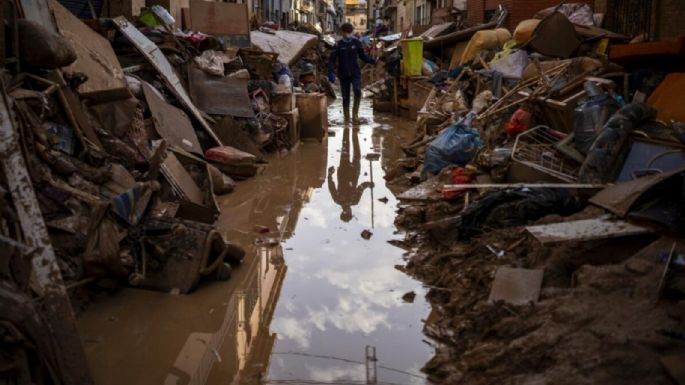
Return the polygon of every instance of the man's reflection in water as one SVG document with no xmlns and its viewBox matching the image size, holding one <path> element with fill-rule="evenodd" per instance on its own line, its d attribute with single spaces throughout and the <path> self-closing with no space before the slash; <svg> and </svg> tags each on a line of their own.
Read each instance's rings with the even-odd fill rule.
<svg viewBox="0 0 685 385">
<path fill-rule="evenodd" d="M 328 188 L 332 199 L 343 208 L 339 218 L 345 222 L 349 222 L 352 217 L 352 212 L 351 207 L 358 204 L 365 189 L 373 186 L 372 182 L 364 182 L 357 186 L 361 167 L 361 156 L 357 129 L 352 131 L 346 126 L 343 132 L 343 139 L 340 157 L 340 161 L 337 172 L 338 183 L 336 187 L 332 177 L 335 170 L 334 166 L 328 169 Z M 353 148 L 352 160 L 350 162 L 350 136 L 352 136 Z"/>
</svg>

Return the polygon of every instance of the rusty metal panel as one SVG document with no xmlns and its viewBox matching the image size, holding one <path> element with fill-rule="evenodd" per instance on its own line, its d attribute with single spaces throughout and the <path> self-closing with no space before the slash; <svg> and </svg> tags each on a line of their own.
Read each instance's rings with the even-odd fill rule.
<svg viewBox="0 0 685 385">
<path fill-rule="evenodd" d="M 191 0 L 189 9 L 190 15 L 191 29 L 215 36 L 224 41 L 228 41 L 236 44 L 241 47 L 250 47 L 250 29 L 247 4 L 212 2 L 201 0 Z"/>
<path fill-rule="evenodd" d="M 181 110 L 167 103 L 147 82 L 142 82 L 143 91 L 150 110 L 156 131 L 163 138 L 167 140 L 170 144 L 197 154 L 203 153 L 198 139 L 191 123 L 187 115 Z"/>
<path fill-rule="evenodd" d="M 209 114 L 250 118 L 255 117 L 247 90 L 248 81 L 245 79 L 240 79 L 224 77 L 218 77 L 210 75 L 193 65 L 189 67 L 189 88 L 192 99 L 197 105 L 202 110 Z"/>
<path fill-rule="evenodd" d="M 188 109 L 196 120 L 201 124 L 203 128 L 219 146 L 224 145 L 205 120 L 202 114 L 193 103 L 183 87 L 179 78 L 169 62 L 159 48 L 136 28 L 133 24 L 129 23 L 124 17 L 113 18 L 113 22 L 119 31 L 133 44 L 158 72 L 166 85 L 175 95 L 179 99 L 180 103 Z"/>
</svg>

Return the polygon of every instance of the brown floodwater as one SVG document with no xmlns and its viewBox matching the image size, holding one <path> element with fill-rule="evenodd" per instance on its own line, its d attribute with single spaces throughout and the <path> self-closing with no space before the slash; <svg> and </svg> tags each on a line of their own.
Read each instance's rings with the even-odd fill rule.
<svg viewBox="0 0 685 385">
<path fill-rule="evenodd" d="M 80 317 L 79 326 L 97 385 L 182 384 L 365 384 L 375 376 L 378 384 L 422 384 L 426 382 L 420 369 L 433 354 L 422 333 L 423 321 L 431 310 L 424 299 L 425 288 L 393 267 L 402 262 L 403 250 L 386 243 L 390 240 L 402 238 L 393 224 L 397 202 L 384 183 L 384 171 L 401 155 L 400 142 L 413 137 L 413 123 L 385 115 L 374 116 L 367 99 L 362 102 L 361 115 L 370 119 L 357 130 L 343 125 L 339 99 L 329 107 L 330 135 L 323 143 L 305 142 L 286 156 L 269 156 L 269 163 L 261 175 L 240 183 L 233 193 L 220 198 L 222 213 L 217 226 L 227 239 L 246 248 L 247 257 L 228 282 L 205 282 L 191 295 L 177 295 L 127 288 L 114 295 L 96 300 Z M 417 293 L 414 303 L 405 303 L 400 297 L 411 290 Z M 366 346 L 375 348 L 377 361 L 366 360 Z M 367 241 L 361 234 L 366 229 L 373 234 Z"/>
</svg>

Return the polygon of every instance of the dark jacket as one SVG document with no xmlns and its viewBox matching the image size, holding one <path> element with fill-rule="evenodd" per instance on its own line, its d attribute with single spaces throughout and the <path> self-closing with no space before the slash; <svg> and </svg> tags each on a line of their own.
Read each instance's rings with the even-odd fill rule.
<svg viewBox="0 0 685 385">
<path fill-rule="evenodd" d="M 332 50 L 329 59 L 329 64 L 328 68 L 329 74 L 334 72 L 337 63 L 337 73 L 339 78 L 358 78 L 362 76 L 358 62 L 358 58 L 368 63 L 374 64 L 375 60 L 369 57 L 364 51 L 361 42 L 357 39 L 353 37 L 350 41 L 346 42 L 341 39 Z"/>
</svg>

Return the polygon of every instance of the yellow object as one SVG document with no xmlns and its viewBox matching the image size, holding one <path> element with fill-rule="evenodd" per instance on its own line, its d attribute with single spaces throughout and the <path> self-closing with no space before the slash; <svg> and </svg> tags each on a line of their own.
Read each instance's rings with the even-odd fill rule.
<svg viewBox="0 0 685 385">
<path fill-rule="evenodd" d="M 501 47 L 507 41 L 511 40 L 511 34 L 507 29 L 503 28 L 492 30 L 484 30 L 476 32 L 470 40 L 468 45 L 463 53 L 460 62 L 460 66 L 470 62 L 478 56 L 482 50 L 493 50 Z"/>
<path fill-rule="evenodd" d="M 537 27 L 540 22 L 540 19 L 527 19 L 529 20 L 524 20 L 519 23 L 513 33 L 513 38 L 519 46 L 525 44 L 532 36 L 534 31 Z"/>
<path fill-rule="evenodd" d="M 402 54 L 402 73 L 406 76 L 422 76 L 423 58 L 423 38 L 412 38 L 410 39 L 404 39 L 400 41 L 400 43 Z"/>
<path fill-rule="evenodd" d="M 596 51 L 595 52 L 600 55 L 604 55 L 607 53 L 607 49 L 609 44 L 609 39 L 607 38 L 602 38 L 597 45 Z"/>
<path fill-rule="evenodd" d="M 492 63 L 509 55 L 516 49 L 517 45 L 515 41 L 514 40 L 510 40 L 505 43 L 504 44 L 501 51 L 497 52 L 491 62 Z"/>
</svg>

